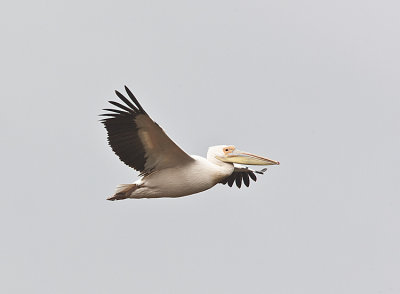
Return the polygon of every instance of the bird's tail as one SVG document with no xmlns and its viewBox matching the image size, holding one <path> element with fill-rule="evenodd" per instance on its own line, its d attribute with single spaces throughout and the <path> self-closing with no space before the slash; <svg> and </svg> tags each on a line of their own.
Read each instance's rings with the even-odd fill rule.
<svg viewBox="0 0 400 294">
<path fill-rule="evenodd" d="M 120 200 L 130 198 L 132 194 L 135 190 L 139 188 L 139 185 L 135 184 L 120 184 L 122 185 L 118 185 L 116 191 L 114 195 L 106 199 L 112 201 L 116 200 Z"/>
</svg>

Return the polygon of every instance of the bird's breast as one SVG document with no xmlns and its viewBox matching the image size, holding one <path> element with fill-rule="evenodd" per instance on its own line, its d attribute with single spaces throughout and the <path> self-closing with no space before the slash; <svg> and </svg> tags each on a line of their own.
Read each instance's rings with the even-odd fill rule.
<svg viewBox="0 0 400 294">
<path fill-rule="evenodd" d="M 209 189 L 219 182 L 225 175 L 213 164 L 204 159 L 205 160 L 196 160 L 192 163 L 181 166 L 164 169 L 153 173 L 143 179 L 144 186 L 146 187 L 159 197 L 178 197 L 197 193 Z"/>
</svg>

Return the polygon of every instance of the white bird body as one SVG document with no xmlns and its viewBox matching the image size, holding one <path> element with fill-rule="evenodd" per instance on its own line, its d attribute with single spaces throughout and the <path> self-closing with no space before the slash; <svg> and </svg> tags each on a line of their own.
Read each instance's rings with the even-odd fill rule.
<svg viewBox="0 0 400 294">
<path fill-rule="evenodd" d="M 172 197 L 179 197 L 198 193 L 210 189 L 222 180 L 232 174 L 234 168 L 233 164 L 226 163 L 222 165 L 215 164 L 200 156 L 192 155 L 194 162 L 183 165 L 156 171 L 138 180 L 134 184 L 138 187 L 130 194 L 130 198 L 149 198 Z"/>
<path fill-rule="evenodd" d="M 138 180 L 134 183 L 137 188 L 131 193 L 129 198 L 149 198 L 172 197 L 179 197 L 198 193 L 209 189 L 217 184 L 224 178 L 232 174 L 234 168 L 232 163 L 221 166 L 212 163 L 200 156 L 192 155 L 194 161 L 185 165 L 168 168 L 156 171 Z"/>
<path fill-rule="evenodd" d="M 189 156 L 170 139 L 165 133 L 146 113 L 129 89 L 125 87 L 131 102 L 116 90 L 117 95 L 126 105 L 112 101 L 108 101 L 120 109 L 104 109 L 110 112 L 102 115 L 109 117 L 102 120 L 107 130 L 109 143 L 113 150 L 125 164 L 141 172 L 141 178 L 132 184 L 119 185 L 115 194 L 108 200 L 119 200 L 129 198 L 148 198 L 179 197 L 194 194 L 209 189 L 219 183 L 231 185 L 235 182 L 240 189 L 242 182 L 249 187 L 249 178 L 256 181 L 255 173 L 262 173 L 266 170 L 254 171 L 247 168 L 234 167 L 234 163 L 258 165 L 276 165 L 280 162 L 238 150 L 234 146 L 222 145 L 210 147 L 207 154 L 207 159 L 196 155 Z"/>
</svg>

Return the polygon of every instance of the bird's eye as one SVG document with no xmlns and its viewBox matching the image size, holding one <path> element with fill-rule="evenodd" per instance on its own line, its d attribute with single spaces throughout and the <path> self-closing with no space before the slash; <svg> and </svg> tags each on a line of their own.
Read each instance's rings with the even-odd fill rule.
<svg viewBox="0 0 400 294">
<path fill-rule="evenodd" d="M 227 148 L 226 147 L 225 152 L 228 152 L 230 150 Z"/>
</svg>

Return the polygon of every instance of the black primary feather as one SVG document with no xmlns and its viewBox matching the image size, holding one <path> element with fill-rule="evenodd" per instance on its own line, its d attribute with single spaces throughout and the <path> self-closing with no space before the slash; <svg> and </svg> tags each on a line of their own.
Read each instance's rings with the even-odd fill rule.
<svg viewBox="0 0 400 294">
<path fill-rule="evenodd" d="M 249 182 L 249 177 L 247 173 L 242 173 L 243 181 L 246 186 L 249 187 L 250 181 Z"/>
<path fill-rule="evenodd" d="M 116 89 L 115 91 L 116 95 L 128 106 L 136 112 L 137 112 L 140 110 L 135 106 L 125 97 L 119 92 Z"/>
<path fill-rule="evenodd" d="M 237 186 L 240 190 L 241 187 L 242 179 L 242 174 L 243 173 L 239 172 L 236 177 L 235 181 Z"/>
<path fill-rule="evenodd" d="M 103 109 L 109 112 L 100 115 L 106 117 L 101 120 L 107 130 L 108 138 L 108 142 L 115 154 L 127 165 L 141 172 L 145 170 L 146 156 L 144 147 L 138 135 L 138 129 L 135 120 L 138 115 L 147 115 L 137 100 L 129 89 L 125 87 L 127 91 L 128 95 L 132 102 L 116 90 L 116 94 L 127 106 L 115 101 L 109 101 L 109 103 L 119 108 L 116 109 L 108 109 L 110 108 Z"/>
<path fill-rule="evenodd" d="M 255 173 L 261 174 L 265 174 L 264 173 L 267 169 L 265 168 L 260 171 L 255 171 L 248 168 L 241 168 L 235 167 L 234 172 L 233 170 L 232 174 L 220 181 L 221 184 L 228 184 L 229 187 L 232 187 L 235 182 L 238 188 L 241 188 L 242 182 L 244 183 L 246 187 L 249 187 L 250 183 L 250 178 L 255 182 L 257 181 L 257 177 L 256 177 Z"/>
</svg>

